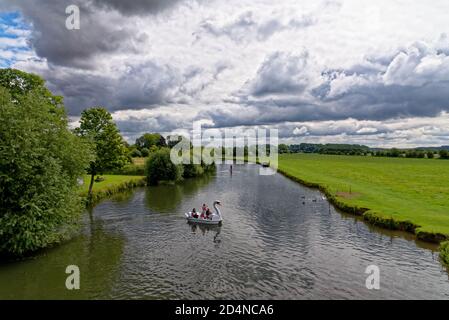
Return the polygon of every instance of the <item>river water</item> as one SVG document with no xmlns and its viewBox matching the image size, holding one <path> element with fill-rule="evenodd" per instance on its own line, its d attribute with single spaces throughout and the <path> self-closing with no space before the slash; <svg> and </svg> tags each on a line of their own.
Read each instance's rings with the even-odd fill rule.
<svg viewBox="0 0 449 320">
<path fill-rule="evenodd" d="M 374 228 L 354 217 L 337 212 L 322 196 L 319 191 L 304 187 L 278 174 L 269 176 L 258 175 L 260 167 L 253 165 L 234 166 L 232 177 L 227 166 L 221 165 L 214 176 L 185 181 L 179 184 L 136 189 L 104 201 L 85 214 L 82 234 L 66 244 L 42 252 L 24 261 L 0 263 L 0 298 L 55 299 L 184 299 L 440 299 L 449 299 L 449 275 L 438 260 L 437 247 L 414 240 L 411 235 Z M 206 202 L 210 205 L 217 199 L 221 200 L 224 219 L 222 227 L 211 227 L 188 225 L 182 214 Z M 67 265 L 76 265 L 80 268 L 81 289 L 69 291 L 65 286 Z M 365 271 L 369 265 L 377 265 L 380 271 L 380 290 L 368 290 L 365 283 L 368 276 Z"/>
</svg>

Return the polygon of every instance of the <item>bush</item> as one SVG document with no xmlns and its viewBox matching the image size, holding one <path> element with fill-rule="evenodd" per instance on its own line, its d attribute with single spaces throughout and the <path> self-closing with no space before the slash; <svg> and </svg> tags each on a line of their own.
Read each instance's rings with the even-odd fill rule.
<svg viewBox="0 0 449 320">
<path fill-rule="evenodd" d="M 140 151 L 136 149 L 135 148 L 132 152 L 131 150 L 130 156 L 131 154 L 131 157 L 135 158 L 136 157 L 142 157 L 142 155 L 141 151 Z"/>
<path fill-rule="evenodd" d="M 140 152 L 141 152 L 141 156 L 144 157 L 148 157 L 150 153 L 149 149 L 145 148 L 142 148 Z"/>
<path fill-rule="evenodd" d="M 145 174 L 148 180 L 148 183 L 153 185 L 157 184 L 161 181 L 177 181 L 182 179 L 183 169 L 182 165 L 176 165 L 171 161 L 170 156 L 170 149 L 166 148 L 163 148 L 155 152 L 150 155 L 145 164 Z"/>
<path fill-rule="evenodd" d="M 200 176 L 204 173 L 204 170 L 202 166 L 197 164 L 183 164 L 183 177 L 186 178 L 191 178 L 195 177 Z"/>
<path fill-rule="evenodd" d="M 439 153 L 441 159 L 449 159 L 449 152 L 446 150 L 440 150 Z"/>
<path fill-rule="evenodd" d="M 78 192 L 77 178 L 82 176 L 91 158 L 89 146 L 68 129 L 68 122 L 63 106 L 53 104 L 47 94 L 42 94 L 42 90 L 32 90 L 22 95 L 16 93 L 14 100 L 5 88 L 0 87 L 0 252 L 6 254 L 19 255 L 51 245 L 70 236 L 82 211 L 82 204 Z"/>
</svg>

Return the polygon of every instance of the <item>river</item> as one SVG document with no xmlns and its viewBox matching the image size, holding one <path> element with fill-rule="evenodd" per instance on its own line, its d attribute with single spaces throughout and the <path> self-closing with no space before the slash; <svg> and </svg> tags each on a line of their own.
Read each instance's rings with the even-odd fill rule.
<svg viewBox="0 0 449 320">
<path fill-rule="evenodd" d="M 415 240 L 411 235 L 374 228 L 357 218 L 337 211 L 324 199 L 319 191 L 304 187 L 280 175 L 264 176 L 258 174 L 259 167 L 255 165 L 234 165 L 232 177 L 227 166 L 221 165 L 214 176 L 184 181 L 178 184 L 136 189 L 104 201 L 85 214 L 82 231 L 78 237 L 60 246 L 43 251 L 25 260 L 0 264 L 0 299 L 249 299 L 449 299 L 449 285 L 448 272 L 439 264 L 437 246 Z M 221 200 L 224 219 L 222 227 L 193 226 L 186 223 L 183 213 L 206 202 L 210 205 L 216 199 Z M 65 288 L 66 270 L 67 265 L 76 265 L 80 268 L 81 289 L 69 291 Z M 377 265 L 380 271 L 380 290 L 367 290 L 365 282 L 368 275 L 364 273 L 368 265 Z"/>
</svg>

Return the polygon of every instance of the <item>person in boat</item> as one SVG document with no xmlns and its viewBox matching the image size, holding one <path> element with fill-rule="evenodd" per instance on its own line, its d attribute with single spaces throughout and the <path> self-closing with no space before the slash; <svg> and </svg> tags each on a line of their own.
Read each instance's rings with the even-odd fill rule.
<svg viewBox="0 0 449 320">
<path fill-rule="evenodd" d="M 204 202 L 202 208 L 202 214 L 201 212 L 200 218 L 204 219 L 207 217 L 205 216 L 208 209 L 206 204 Z"/>
<path fill-rule="evenodd" d="M 207 208 L 206 213 L 206 217 L 207 219 L 211 219 L 211 212 L 209 208 Z"/>
<path fill-rule="evenodd" d="M 192 213 L 192 217 L 197 219 L 199 216 L 197 212 L 196 213 L 196 208 L 193 208 Z"/>
</svg>

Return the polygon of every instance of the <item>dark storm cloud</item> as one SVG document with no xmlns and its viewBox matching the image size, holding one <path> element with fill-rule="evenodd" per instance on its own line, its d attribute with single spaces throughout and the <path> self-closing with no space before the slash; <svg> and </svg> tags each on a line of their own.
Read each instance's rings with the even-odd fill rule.
<svg viewBox="0 0 449 320">
<path fill-rule="evenodd" d="M 120 14 L 127 15 L 135 14 L 144 15 L 155 14 L 181 1 L 169 0 L 162 0 L 158 1 L 152 0 L 128 1 L 116 0 L 54 0 L 38 1 L 24 0 L 6 0 L 5 9 L 14 10 L 19 10 L 27 21 L 33 25 L 33 32 L 29 43 L 35 50 L 37 55 L 42 58 L 46 58 L 49 62 L 57 65 L 81 68 L 93 68 L 95 64 L 94 58 L 99 55 L 109 54 L 117 52 L 138 52 L 147 41 L 148 37 L 146 33 L 133 28 L 132 21 L 124 18 L 120 18 Z M 80 10 L 80 16 L 81 26 L 80 30 L 68 30 L 65 26 L 67 15 L 65 11 L 68 5 L 77 5 Z M 119 13 L 114 14 L 114 10 Z"/>
<path fill-rule="evenodd" d="M 65 104 L 70 115 L 79 115 L 82 110 L 88 107 L 99 105 L 107 107 L 110 111 L 114 111 L 124 109 L 135 109 L 150 108 L 154 105 L 165 104 L 171 99 L 173 91 L 176 91 L 184 79 L 177 70 L 165 65 L 150 61 L 143 64 L 131 66 L 127 67 L 127 72 L 121 74 L 116 78 L 83 72 L 68 68 L 51 67 L 47 70 L 43 70 L 41 74 L 47 81 L 49 88 L 57 94 L 63 95 L 65 99 Z"/>
<path fill-rule="evenodd" d="M 117 81 L 115 89 L 116 91 L 114 95 L 116 102 L 110 107 L 117 108 L 124 108 L 137 109 L 147 107 L 156 104 L 167 102 L 171 96 L 169 91 L 178 89 L 183 80 L 181 74 L 175 69 L 169 66 L 149 61 L 144 64 L 130 67 L 126 73 Z"/>
<path fill-rule="evenodd" d="M 120 12 L 125 15 L 144 15 L 157 13 L 164 10 L 169 8 L 183 1 L 181 0 L 134 0 L 130 1 L 122 0 L 91 0 L 95 5 L 103 8 L 116 10 Z"/>
</svg>

